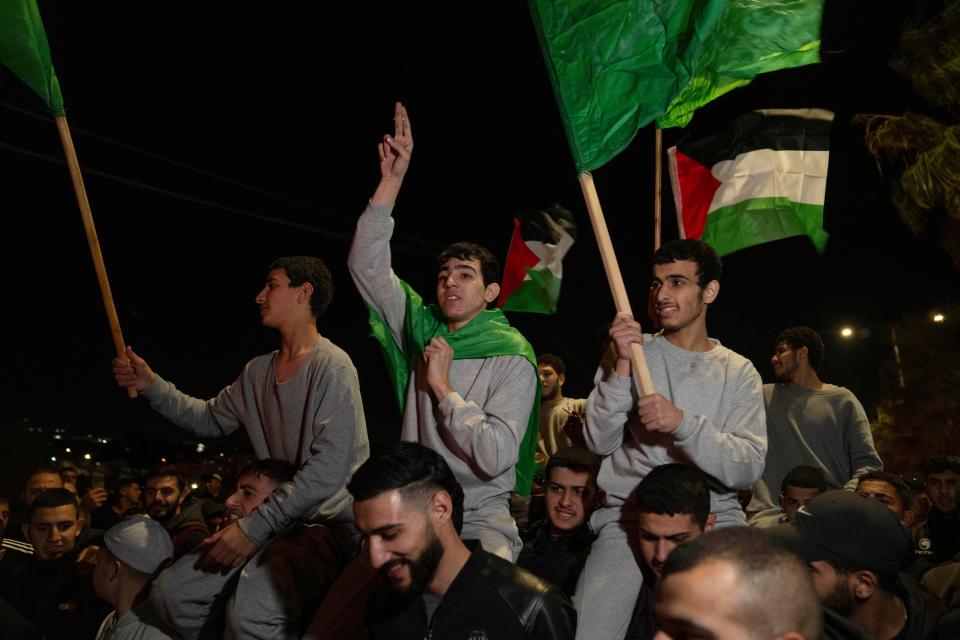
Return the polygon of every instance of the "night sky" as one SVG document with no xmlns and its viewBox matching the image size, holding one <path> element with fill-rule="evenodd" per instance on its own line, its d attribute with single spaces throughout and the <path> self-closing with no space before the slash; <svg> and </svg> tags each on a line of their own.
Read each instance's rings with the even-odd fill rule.
<svg viewBox="0 0 960 640">
<path fill-rule="evenodd" d="M 400 430 L 379 348 L 367 337 L 366 312 L 344 266 L 354 223 L 379 179 L 375 144 L 391 127 L 394 100 L 408 105 L 417 147 L 395 214 L 394 266 L 399 275 L 432 300 L 436 255 L 442 246 L 464 238 L 481 242 L 504 258 L 515 214 L 558 202 L 575 212 L 580 236 L 566 259 L 560 309 L 556 316 L 510 315 L 539 351 L 559 352 L 568 361 L 568 396 L 588 393 L 602 334 L 614 311 L 531 20 L 524 2 L 470 3 L 46 3 L 41 7 L 126 340 L 159 373 L 193 395 L 208 397 L 233 380 L 246 360 L 277 347 L 277 335 L 261 326 L 254 299 L 273 257 L 310 253 L 324 257 L 334 274 L 337 295 L 319 330 L 350 353 L 359 371 L 371 440 L 389 443 Z M 889 203 L 887 184 L 862 144 L 862 129 L 849 123 L 854 112 L 889 113 L 929 109 L 904 80 L 884 66 L 912 2 L 868 2 L 872 14 L 857 13 L 854 2 L 827 2 L 822 64 L 769 74 L 699 110 L 687 131 L 708 133 L 753 108 L 820 107 L 836 111 L 825 214 L 831 241 L 822 256 L 803 238 L 784 240 L 727 256 L 719 301 L 709 313 L 710 334 L 753 360 L 766 382 L 772 379 L 768 361 L 774 338 L 783 327 L 804 323 L 821 330 L 827 343 L 826 381 L 849 386 L 871 413 L 884 385 L 878 370 L 891 349 L 877 338 L 842 344 L 835 334 L 841 324 L 878 327 L 911 312 L 943 306 L 960 291 L 960 274 L 933 238 L 914 238 Z M 0 157 L 4 178 L 0 201 L 6 225 L 3 247 L 7 365 L 2 368 L 0 420 L 23 420 L 131 438 L 144 446 L 183 436 L 140 401 L 130 401 L 111 379 L 112 343 L 58 137 L 37 96 L 0 67 Z M 652 246 L 653 132 L 648 126 L 625 152 L 594 174 L 635 311 L 644 311 Z M 669 181 L 664 174 L 664 239 L 677 237 Z M 687 132 L 667 129 L 665 147 Z"/>
</svg>

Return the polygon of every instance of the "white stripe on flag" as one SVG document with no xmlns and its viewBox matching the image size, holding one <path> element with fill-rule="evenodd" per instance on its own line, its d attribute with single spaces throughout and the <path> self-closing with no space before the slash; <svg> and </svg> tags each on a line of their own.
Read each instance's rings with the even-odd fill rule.
<svg viewBox="0 0 960 640">
<path fill-rule="evenodd" d="M 758 197 L 782 197 L 798 203 L 823 205 L 824 201 L 829 152 L 825 150 L 816 151 L 759 149 L 738 155 L 735 159 L 722 161 L 711 167 L 711 172 L 721 183 L 711 202 L 710 211 Z"/>
</svg>

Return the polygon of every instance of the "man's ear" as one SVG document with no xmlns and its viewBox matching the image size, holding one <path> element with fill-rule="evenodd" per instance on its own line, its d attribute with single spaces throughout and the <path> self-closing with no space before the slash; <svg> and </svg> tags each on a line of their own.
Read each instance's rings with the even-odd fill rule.
<svg viewBox="0 0 960 640">
<path fill-rule="evenodd" d="M 712 513 L 708 517 L 704 528 L 704 532 L 709 532 L 714 528 L 718 514 Z"/>
<path fill-rule="evenodd" d="M 78 507 L 78 515 L 76 523 L 78 530 L 82 530 L 86 523 L 86 516 Z"/>
<path fill-rule="evenodd" d="M 486 286 L 484 294 L 484 299 L 488 304 L 493 302 L 499 295 L 501 289 L 499 283 L 492 283 Z"/>
<path fill-rule="evenodd" d="M 849 577 L 852 583 L 853 592 L 858 601 L 865 601 L 874 595 L 878 588 L 878 582 L 877 577 L 873 572 L 865 570 L 853 572 Z"/>
<path fill-rule="evenodd" d="M 797 355 L 800 360 L 808 359 L 809 355 L 809 349 L 807 346 L 803 346 L 796 350 Z"/>
<path fill-rule="evenodd" d="M 903 515 L 901 521 L 904 527 L 908 528 L 913 527 L 916 523 L 917 515 L 912 509 L 908 509 L 903 512 Z"/>
<path fill-rule="evenodd" d="M 310 300 L 314 291 L 314 286 L 310 282 L 306 282 L 300 285 L 301 291 L 297 297 L 297 301 L 301 303 L 305 302 L 309 303 Z"/>
<path fill-rule="evenodd" d="M 429 518 L 433 523 L 436 530 L 438 530 L 447 524 L 451 522 L 453 511 L 452 499 L 448 493 L 444 490 L 437 490 L 430 499 L 428 506 L 428 514 Z"/>
<path fill-rule="evenodd" d="M 785 503 L 785 499 L 782 493 L 780 493 L 778 497 L 778 503 L 782 511 L 783 509 L 784 511 Z"/>
<path fill-rule="evenodd" d="M 565 382 L 565 373 L 562 373 L 558 375 L 558 386 L 562 386 Z"/>
<path fill-rule="evenodd" d="M 719 294 L 720 284 L 718 280 L 712 280 L 703 287 L 702 298 L 705 303 L 710 304 L 714 302 Z"/>
</svg>

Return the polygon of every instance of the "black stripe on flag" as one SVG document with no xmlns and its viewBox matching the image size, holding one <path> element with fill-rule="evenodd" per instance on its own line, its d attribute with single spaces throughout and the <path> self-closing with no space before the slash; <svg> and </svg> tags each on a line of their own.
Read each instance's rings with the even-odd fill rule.
<svg viewBox="0 0 960 640">
<path fill-rule="evenodd" d="M 709 168 L 724 160 L 731 160 L 744 153 L 761 149 L 827 151 L 829 147 L 832 119 L 801 117 L 807 110 L 797 110 L 795 114 L 788 110 L 766 112 L 754 111 L 741 116 L 722 132 L 694 140 L 687 136 L 676 145 L 679 150 Z"/>
</svg>

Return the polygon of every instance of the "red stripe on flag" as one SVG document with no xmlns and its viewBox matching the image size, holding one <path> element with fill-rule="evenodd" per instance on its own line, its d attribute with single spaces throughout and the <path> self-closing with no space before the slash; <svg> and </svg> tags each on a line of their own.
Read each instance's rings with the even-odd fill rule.
<svg viewBox="0 0 960 640">
<path fill-rule="evenodd" d="M 699 239 L 706 225 L 707 215 L 714 195 L 721 184 L 712 174 L 710 168 L 693 159 L 677 149 L 675 154 L 677 178 L 680 189 L 680 211 L 684 228 L 684 238 Z"/>
<path fill-rule="evenodd" d="M 528 248 L 520 232 L 520 220 L 515 218 L 513 232 L 504 269 L 500 295 L 497 306 L 501 308 L 508 297 L 520 286 L 526 276 L 527 269 L 534 267 L 540 261 L 539 257 Z"/>
</svg>

